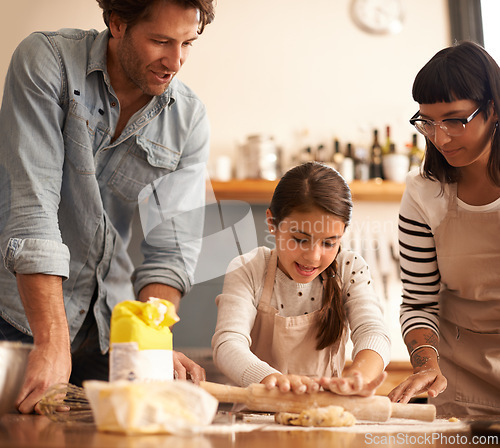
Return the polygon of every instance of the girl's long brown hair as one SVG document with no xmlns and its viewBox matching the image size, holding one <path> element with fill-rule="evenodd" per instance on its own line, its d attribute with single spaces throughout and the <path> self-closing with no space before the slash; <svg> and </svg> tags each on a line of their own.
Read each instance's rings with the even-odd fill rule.
<svg viewBox="0 0 500 448">
<path fill-rule="evenodd" d="M 308 162 L 291 169 L 282 177 L 275 190 L 269 207 L 274 220 L 273 224 L 277 226 L 293 212 L 306 212 L 314 208 L 318 208 L 340 219 L 347 227 L 350 222 L 352 209 L 351 193 L 347 184 L 337 171 L 327 166 L 317 162 Z M 346 316 L 337 271 L 338 267 L 336 258 L 325 271 L 324 290 L 321 307 L 318 318 L 317 349 L 321 350 L 334 343 L 341 338 L 345 329 Z"/>
</svg>

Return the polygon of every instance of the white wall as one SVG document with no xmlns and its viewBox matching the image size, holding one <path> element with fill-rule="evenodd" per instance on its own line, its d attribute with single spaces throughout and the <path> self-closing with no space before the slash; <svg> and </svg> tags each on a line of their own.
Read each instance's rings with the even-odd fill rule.
<svg viewBox="0 0 500 448">
<path fill-rule="evenodd" d="M 296 0 L 218 0 L 215 22 L 206 29 L 179 76 L 195 90 L 207 105 L 212 125 L 212 154 L 233 153 L 236 143 L 252 133 L 266 132 L 274 135 L 288 154 L 297 148 L 297 133 L 307 128 L 314 143 L 325 142 L 330 145 L 334 135 L 344 142 L 370 139 L 372 127 L 378 127 L 382 133 L 386 124 L 392 125 L 394 137 L 399 148 L 409 141 L 412 130 L 407 120 L 417 109 L 411 98 L 411 85 L 416 72 L 435 52 L 450 43 L 447 0 L 421 0 L 417 2 L 405 0 L 406 20 L 402 33 L 394 36 L 373 36 L 358 30 L 349 18 L 349 0 L 311 0 L 307 2 Z M 0 86 L 1 90 L 10 57 L 16 45 L 25 35 L 35 30 L 51 30 L 63 27 L 104 28 L 100 10 L 95 0 L 18 0 L 2 4 L 0 35 Z"/>
</svg>

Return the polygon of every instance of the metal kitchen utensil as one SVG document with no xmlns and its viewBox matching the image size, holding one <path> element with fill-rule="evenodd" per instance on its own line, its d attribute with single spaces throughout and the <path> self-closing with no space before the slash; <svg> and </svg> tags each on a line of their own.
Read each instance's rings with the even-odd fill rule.
<svg viewBox="0 0 500 448">
<path fill-rule="evenodd" d="M 46 392 L 39 403 L 40 411 L 52 421 L 67 423 L 86 423 L 93 424 L 94 420 L 91 408 L 84 389 L 71 384 L 62 383 L 51 386 Z"/>
<path fill-rule="evenodd" d="M 19 393 L 24 380 L 26 367 L 28 362 L 28 356 L 34 345 L 13 341 L 0 341 L 0 415 L 14 410 L 15 406 L 15 401 Z"/>
</svg>

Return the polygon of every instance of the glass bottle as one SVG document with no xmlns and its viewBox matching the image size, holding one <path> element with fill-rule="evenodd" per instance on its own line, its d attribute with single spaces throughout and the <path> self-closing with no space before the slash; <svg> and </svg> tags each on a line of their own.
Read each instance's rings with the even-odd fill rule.
<svg viewBox="0 0 500 448">
<path fill-rule="evenodd" d="M 354 163 L 352 151 L 352 144 L 348 143 L 346 147 L 346 151 L 341 164 L 338 171 L 347 183 L 351 183 L 354 178 Z"/>
<path fill-rule="evenodd" d="M 334 168 L 338 171 L 340 171 L 341 165 L 343 161 L 344 157 L 344 155 L 340 150 L 340 143 L 338 139 L 334 140 L 332 160 Z"/>
<path fill-rule="evenodd" d="M 418 146 L 418 139 L 417 141 L 418 134 L 414 133 L 412 136 L 412 145 L 409 152 L 410 166 L 409 171 L 420 167 L 423 160 L 424 155 L 424 151 Z"/>
<path fill-rule="evenodd" d="M 378 131 L 376 128 L 373 132 L 373 140 L 371 149 L 370 170 L 370 178 L 373 179 L 379 179 L 379 180 L 383 179 L 382 164 L 382 148 L 379 142 L 378 137 Z"/>
<path fill-rule="evenodd" d="M 386 139 L 384 145 L 382 149 L 383 154 L 389 154 L 391 149 L 391 146 L 393 143 L 391 139 L 391 137 L 390 126 L 386 126 Z"/>
<path fill-rule="evenodd" d="M 355 179 L 362 181 L 367 181 L 370 177 L 370 169 L 369 150 L 365 146 L 355 147 L 354 159 L 355 161 L 354 167 L 355 171 Z"/>
</svg>

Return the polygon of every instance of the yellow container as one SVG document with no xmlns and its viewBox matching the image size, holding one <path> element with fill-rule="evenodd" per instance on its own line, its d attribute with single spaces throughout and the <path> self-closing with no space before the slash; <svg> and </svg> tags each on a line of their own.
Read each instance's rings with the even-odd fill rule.
<svg viewBox="0 0 500 448">
<path fill-rule="evenodd" d="M 132 301 L 124 301 L 115 306 L 112 313 L 110 332 L 110 381 L 124 380 L 133 381 L 146 381 L 169 380 L 173 379 L 173 361 L 172 354 L 173 340 L 170 327 L 179 320 L 173 304 L 165 299 L 150 298 L 148 302 Z"/>
</svg>

